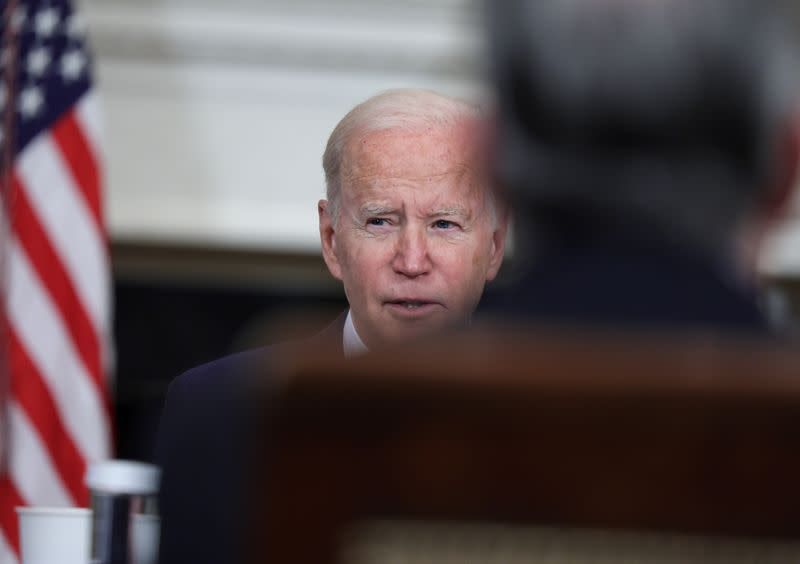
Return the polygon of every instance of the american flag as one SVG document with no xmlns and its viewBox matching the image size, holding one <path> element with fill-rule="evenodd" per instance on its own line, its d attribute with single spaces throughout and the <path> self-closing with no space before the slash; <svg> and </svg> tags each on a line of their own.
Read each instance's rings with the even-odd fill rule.
<svg viewBox="0 0 800 564">
<path fill-rule="evenodd" d="M 102 209 L 98 104 L 90 79 L 84 22 L 66 0 L 0 0 L 3 21 L 0 60 L 3 81 L 0 85 L 0 147 L 2 154 L 3 221 L 0 225 L 0 266 L 2 273 L 3 384 L 0 393 L 0 564 L 19 560 L 19 540 L 15 506 L 87 506 L 89 496 L 83 482 L 86 465 L 111 455 L 111 420 L 107 376 L 110 363 L 110 330 L 109 259 Z"/>
</svg>

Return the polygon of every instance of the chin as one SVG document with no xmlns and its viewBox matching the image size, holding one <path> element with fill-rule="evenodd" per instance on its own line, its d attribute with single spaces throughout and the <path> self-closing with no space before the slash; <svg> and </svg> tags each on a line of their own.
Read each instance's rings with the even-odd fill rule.
<svg viewBox="0 0 800 564">
<path fill-rule="evenodd" d="M 401 343 L 415 340 L 416 339 L 440 332 L 453 325 L 445 320 L 439 320 L 435 322 L 431 321 L 424 323 L 408 324 L 397 328 L 389 335 L 384 336 L 387 343 Z"/>
</svg>

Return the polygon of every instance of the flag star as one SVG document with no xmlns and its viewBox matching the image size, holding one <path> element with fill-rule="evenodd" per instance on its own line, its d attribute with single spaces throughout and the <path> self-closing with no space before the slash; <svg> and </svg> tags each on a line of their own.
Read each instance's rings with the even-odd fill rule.
<svg viewBox="0 0 800 564">
<path fill-rule="evenodd" d="M 49 50 L 44 47 L 40 46 L 32 49 L 29 53 L 27 59 L 27 70 L 33 77 L 40 77 L 44 74 L 51 62 L 51 56 Z"/>
<path fill-rule="evenodd" d="M 12 16 L 11 23 L 11 27 L 15 32 L 19 32 L 25 24 L 27 19 L 27 11 L 25 6 L 19 5 L 15 10 Z"/>
<path fill-rule="evenodd" d="M 57 10 L 52 7 L 48 7 L 42 9 L 36 13 L 35 20 L 35 28 L 37 35 L 44 37 L 48 37 L 52 35 L 59 23 L 60 18 Z"/>
<path fill-rule="evenodd" d="M 67 33 L 70 39 L 75 40 L 83 39 L 86 33 L 86 23 L 85 19 L 76 13 L 72 13 L 68 18 L 66 23 Z"/>
<path fill-rule="evenodd" d="M 84 72 L 88 63 L 87 58 L 83 51 L 78 49 L 73 49 L 65 52 L 61 59 L 61 73 L 64 80 L 68 82 L 78 80 Z"/>
<path fill-rule="evenodd" d="M 30 86 L 23 89 L 19 97 L 19 111 L 23 118 L 29 119 L 35 117 L 42 111 L 44 104 L 44 98 L 41 88 L 34 86 Z"/>
</svg>

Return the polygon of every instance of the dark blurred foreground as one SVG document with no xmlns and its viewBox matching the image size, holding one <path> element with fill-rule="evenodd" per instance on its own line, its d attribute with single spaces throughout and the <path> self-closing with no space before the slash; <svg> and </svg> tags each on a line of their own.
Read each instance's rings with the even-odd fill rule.
<svg viewBox="0 0 800 564">
<path fill-rule="evenodd" d="M 196 405 L 164 475 L 163 537 L 164 562 L 205 561 L 208 540 L 230 532 L 228 550 L 251 562 L 455 562 L 471 541 L 487 563 L 503 561 L 502 554 L 514 554 L 523 561 L 579 554 L 592 563 L 626 553 L 639 562 L 795 562 L 800 555 L 800 449 L 800 354 L 792 347 L 767 342 L 696 334 L 680 336 L 484 329 L 348 361 L 325 355 L 312 358 L 298 350 L 239 377 L 237 391 L 223 397 L 217 394 Z M 211 529 L 207 508 L 223 511 L 232 530 Z M 208 478 L 216 479 L 217 491 L 200 489 Z"/>
</svg>

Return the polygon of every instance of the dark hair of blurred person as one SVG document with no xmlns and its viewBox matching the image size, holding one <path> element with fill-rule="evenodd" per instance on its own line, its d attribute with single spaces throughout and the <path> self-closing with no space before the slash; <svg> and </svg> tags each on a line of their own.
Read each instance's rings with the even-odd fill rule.
<svg viewBox="0 0 800 564">
<path fill-rule="evenodd" d="M 523 267 L 510 291 L 494 300 L 489 309 L 548 322 L 633 326 L 686 327 L 763 331 L 768 326 L 757 304 L 756 257 L 763 235 L 789 201 L 798 161 L 797 79 L 798 62 L 782 5 L 771 1 L 719 0 L 512 0 L 489 6 L 492 75 L 497 89 L 497 128 L 494 133 L 493 166 L 500 185 L 510 194 L 518 220 L 515 259 Z"/>
</svg>

